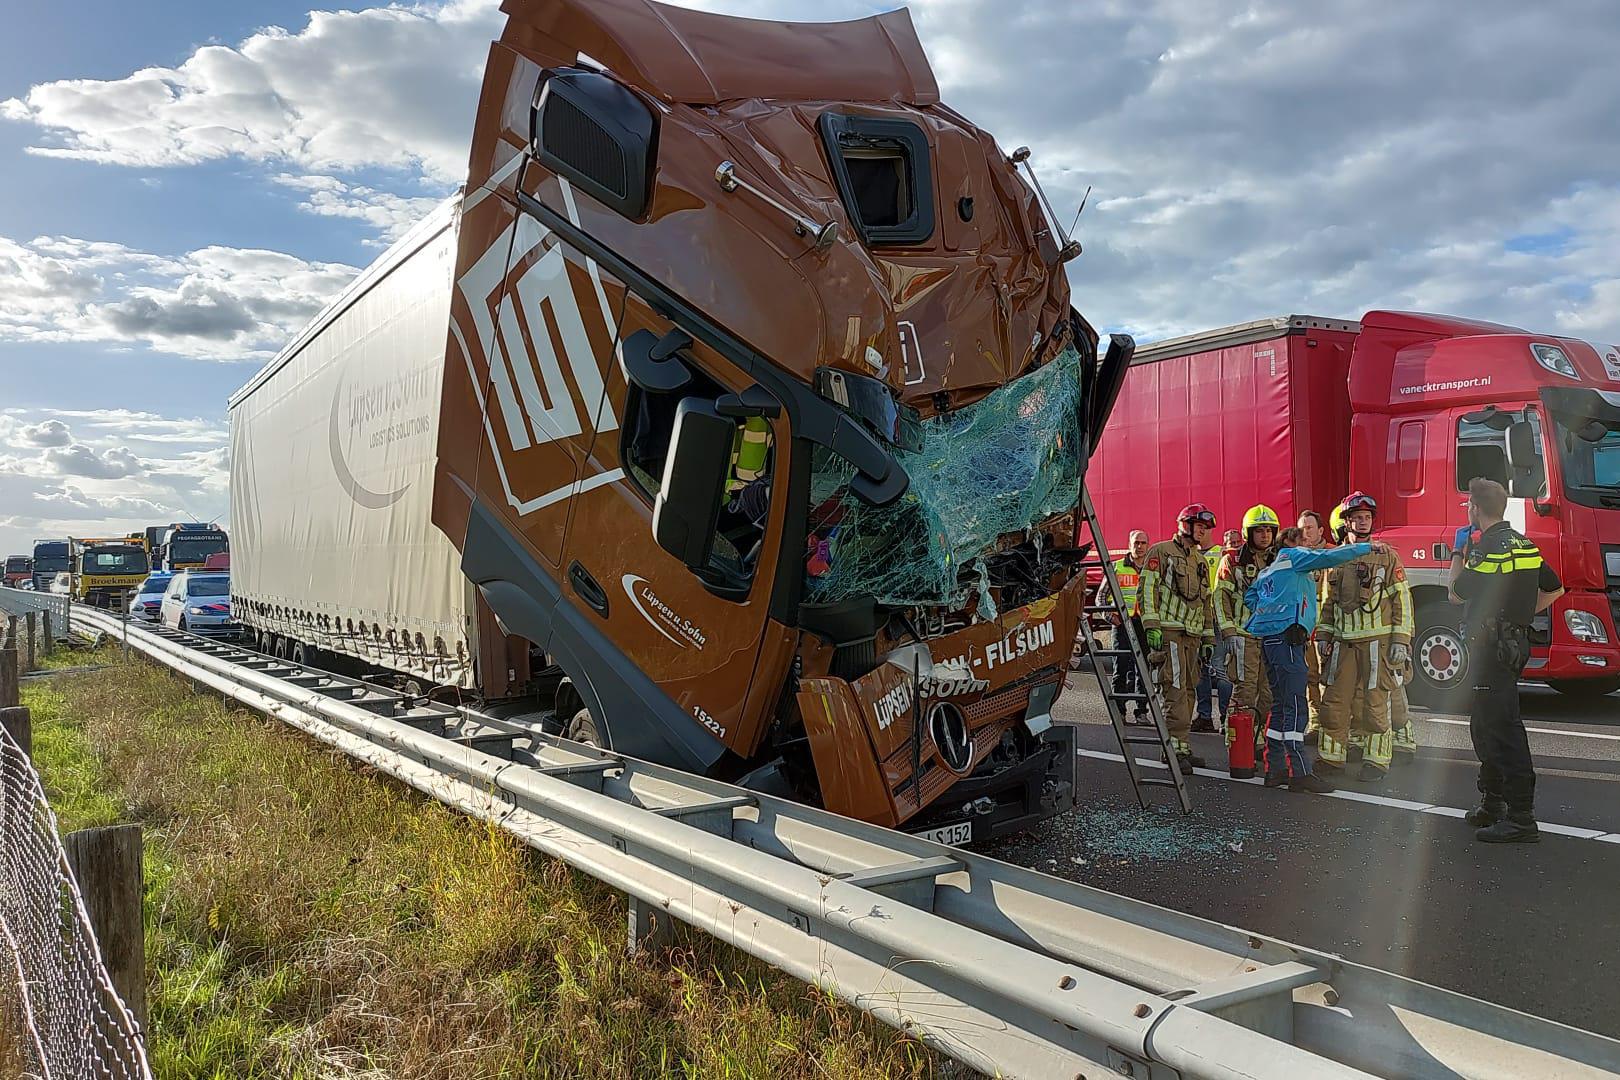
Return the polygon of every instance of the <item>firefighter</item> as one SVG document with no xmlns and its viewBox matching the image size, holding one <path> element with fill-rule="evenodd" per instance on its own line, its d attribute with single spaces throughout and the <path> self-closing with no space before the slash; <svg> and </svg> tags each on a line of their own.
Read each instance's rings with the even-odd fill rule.
<svg viewBox="0 0 1620 1080">
<path fill-rule="evenodd" d="M 1165 705 L 1172 744 L 1181 773 L 1188 775 L 1205 762 L 1193 754 L 1188 741 L 1199 669 L 1213 656 L 1214 615 L 1208 568 L 1202 553 L 1216 522 L 1215 514 L 1202 504 L 1193 502 L 1179 511 L 1175 537 L 1149 547 L 1140 586 L 1141 617 L 1155 674 Z"/>
<path fill-rule="evenodd" d="M 1465 621 L 1474 692 L 1469 731 L 1480 766 L 1477 782 L 1482 804 L 1464 817 L 1481 841 L 1496 843 L 1534 843 L 1540 838 L 1533 810 L 1535 771 L 1519 707 L 1518 681 L 1530 655 L 1528 629 L 1534 615 L 1546 610 L 1564 591 L 1557 574 L 1542 559 L 1538 547 L 1503 520 L 1507 503 L 1506 489 L 1495 481 L 1476 477 L 1468 484 L 1470 525 L 1482 531 L 1477 541 L 1469 542 L 1469 529 L 1459 530 L 1450 565 L 1451 590 L 1467 604 Z"/>
<path fill-rule="evenodd" d="M 1390 699 L 1395 673 L 1409 662 L 1412 630 L 1412 603 L 1402 564 L 1394 551 L 1384 548 L 1333 569 L 1324 580 L 1325 610 L 1317 631 L 1318 647 L 1325 668 L 1317 772 L 1331 777 L 1342 773 L 1347 762 L 1357 690 L 1363 695 L 1366 747 L 1359 779 L 1375 783 L 1384 780 L 1392 758 Z M 1372 498 L 1357 490 L 1340 502 L 1338 513 L 1352 542 L 1368 542 L 1376 520 L 1377 506 Z"/>
<path fill-rule="evenodd" d="M 1191 731 L 1202 733 L 1217 733 L 1214 704 L 1219 703 L 1220 730 L 1226 730 L 1233 688 L 1231 680 L 1227 677 L 1226 646 L 1221 639 L 1219 623 L 1219 608 L 1217 604 L 1217 618 L 1215 651 L 1209 663 L 1203 666 L 1196 692 L 1196 710 Z M 1226 530 L 1221 547 L 1212 545 L 1204 550 L 1203 554 L 1209 569 L 1210 585 L 1212 593 L 1216 590 L 1220 562 L 1227 550 L 1235 550 L 1242 542 L 1240 530 Z"/>
<path fill-rule="evenodd" d="M 1127 617 L 1139 643 L 1146 640 L 1140 617 L 1139 586 L 1141 572 L 1149 545 L 1149 536 L 1144 530 L 1132 530 L 1129 535 L 1129 551 L 1112 565 Z M 1129 656 L 1117 656 L 1115 660 L 1112 688 L 1115 694 L 1124 695 L 1145 693 L 1147 688 L 1141 685 L 1136 665 Z M 1119 625 L 1114 632 L 1114 649 L 1128 649 L 1127 628 Z M 1133 713 L 1136 720 L 1145 717 L 1148 711 L 1145 700 L 1133 701 Z M 1099 587 L 1099 605 L 1106 586 L 1104 582 Z"/>
<path fill-rule="evenodd" d="M 1226 653 L 1226 670 L 1233 687 L 1233 712 L 1246 715 L 1258 755 L 1264 751 L 1266 719 L 1271 713 L 1272 695 L 1264 667 L 1260 640 L 1244 629 L 1250 614 L 1243 595 L 1275 557 L 1275 540 L 1281 524 L 1271 507 L 1257 504 L 1244 513 L 1241 544 L 1224 555 L 1219 566 L 1216 593 L 1217 636 Z M 1228 724 L 1228 739 L 1232 738 L 1234 725 Z"/>
</svg>

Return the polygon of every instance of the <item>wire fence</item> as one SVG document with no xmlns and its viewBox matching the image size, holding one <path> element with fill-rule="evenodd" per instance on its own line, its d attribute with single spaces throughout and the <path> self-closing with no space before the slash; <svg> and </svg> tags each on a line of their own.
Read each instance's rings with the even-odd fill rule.
<svg viewBox="0 0 1620 1080">
<path fill-rule="evenodd" d="M 23 749 L 0 727 L 0 1075 L 18 1075 L 29 1080 L 150 1080 L 151 1074 L 136 1025 L 112 986 L 38 774 Z"/>
</svg>

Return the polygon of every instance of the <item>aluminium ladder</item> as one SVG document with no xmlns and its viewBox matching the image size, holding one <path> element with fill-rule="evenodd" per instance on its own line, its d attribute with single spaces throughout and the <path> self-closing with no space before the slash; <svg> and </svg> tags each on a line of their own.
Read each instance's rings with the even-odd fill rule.
<svg viewBox="0 0 1620 1080">
<path fill-rule="evenodd" d="M 1156 686 L 1145 652 L 1123 600 L 1108 548 L 1100 530 L 1088 490 L 1083 487 L 1079 509 L 1087 531 L 1093 557 L 1088 557 L 1080 566 L 1100 569 L 1103 587 L 1098 590 L 1097 603 L 1086 603 L 1080 623 L 1083 643 L 1119 742 L 1128 777 L 1141 807 L 1149 807 L 1151 788 L 1172 788 L 1183 812 L 1191 812 L 1189 788 L 1179 769 L 1164 716 L 1163 699 Z M 1111 657 L 1115 664 L 1127 663 L 1135 665 L 1140 691 L 1124 693 L 1114 691 L 1112 679 L 1101 659 Z M 1115 647 L 1104 647 L 1090 623 L 1093 613 L 1118 619 Z M 1135 755 L 1141 747 L 1157 754 L 1167 776 L 1149 775 Z"/>
</svg>

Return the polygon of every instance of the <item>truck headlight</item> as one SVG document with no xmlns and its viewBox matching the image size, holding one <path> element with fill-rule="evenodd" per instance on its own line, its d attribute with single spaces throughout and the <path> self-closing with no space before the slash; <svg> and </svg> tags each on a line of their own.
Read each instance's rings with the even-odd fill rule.
<svg viewBox="0 0 1620 1080">
<path fill-rule="evenodd" d="M 1607 644 L 1609 640 L 1607 632 L 1600 618 L 1595 614 L 1585 611 L 1572 609 L 1564 612 L 1564 620 L 1569 631 L 1578 641 L 1601 644 Z"/>
<path fill-rule="evenodd" d="M 1579 375 L 1567 355 L 1556 345 L 1533 343 L 1530 348 L 1535 359 L 1541 366 L 1550 371 L 1572 379 L 1578 379 Z"/>
</svg>

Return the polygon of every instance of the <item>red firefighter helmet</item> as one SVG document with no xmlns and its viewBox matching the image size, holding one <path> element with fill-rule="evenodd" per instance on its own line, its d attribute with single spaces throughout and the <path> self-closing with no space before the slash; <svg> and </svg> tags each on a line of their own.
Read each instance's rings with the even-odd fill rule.
<svg viewBox="0 0 1620 1080">
<path fill-rule="evenodd" d="M 1373 514 L 1375 521 L 1378 513 L 1377 503 L 1373 498 L 1358 490 L 1346 496 L 1337 509 L 1342 518 L 1347 518 L 1350 513 L 1357 510 L 1366 510 Z"/>
<path fill-rule="evenodd" d="M 1200 523 L 1214 528 L 1216 524 L 1216 516 L 1208 507 L 1201 503 L 1192 503 L 1183 507 L 1177 516 L 1178 531 L 1191 534 L 1193 524 Z"/>
</svg>

